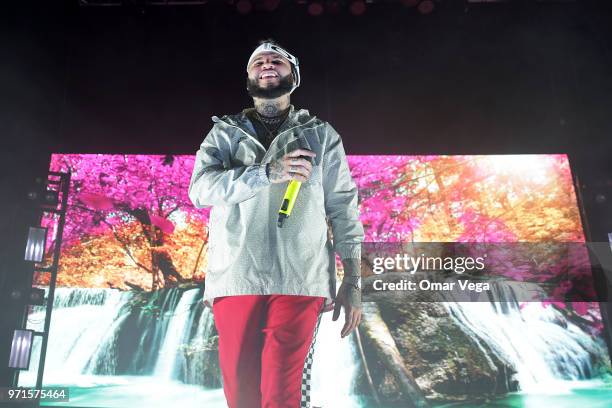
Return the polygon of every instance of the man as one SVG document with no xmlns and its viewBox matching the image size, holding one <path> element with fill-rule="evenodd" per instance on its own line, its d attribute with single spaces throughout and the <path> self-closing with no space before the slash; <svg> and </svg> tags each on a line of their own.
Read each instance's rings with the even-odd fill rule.
<svg viewBox="0 0 612 408">
<path fill-rule="evenodd" d="M 230 408 L 295 408 L 309 405 L 309 375 L 315 331 L 322 311 L 334 309 L 333 320 L 337 320 L 342 306 L 345 312 L 345 323 L 339 335 L 346 337 L 361 321 L 360 272 L 360 245 L 363 239 L 363 228 L 358 218 L 357 188 L 350 174 L 341 138 L 329 124 L 290 104 L 290 95 L 300 84 L 298 59 L 272 41 L 264 41 L 253 52 L 247 63 L 247 89 L 254 102 L 254 107 L 235 115 L 212 118 L 215 124 L 202 143 L 197 154 L 189 188 L 189 197 L 197 208 L 212 206 L 209 223 L 208 266 L 205 285 L 204 302 L 212 302 L 215 322 L 219 336 L 219 355 L 226 399 Z M 292 213 L 281 226 L 277 227 L 279 209 L 290 180 L 302 182 Z M 335 250 L 343 260 L 344 276 L 336 297 Z M 333 243 L 329 240 L 327 218 L 332 223 Z"/>
</svg>

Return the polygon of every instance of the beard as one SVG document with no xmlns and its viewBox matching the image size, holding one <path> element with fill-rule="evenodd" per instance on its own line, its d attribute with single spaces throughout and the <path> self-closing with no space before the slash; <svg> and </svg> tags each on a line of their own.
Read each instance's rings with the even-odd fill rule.
<svg viewBox="0 0 612 408">
<path fill-rule="evenodd" d="M 258 79 L 253 80 L 247 77 L 247 89 L 250 96 L 265 99 L 274 99 L 286 94 L 290 93 L 293 87 L 293 74 L 289 74 L 284 77 L 280 79 L 278 84 L 274 86 L 266 87 L 261 87 L 258 83 Z"/>
</svg>

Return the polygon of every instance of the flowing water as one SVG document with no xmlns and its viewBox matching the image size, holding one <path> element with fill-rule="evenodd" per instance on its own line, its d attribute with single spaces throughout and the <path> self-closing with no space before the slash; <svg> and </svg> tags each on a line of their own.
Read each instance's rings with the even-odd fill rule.
<svg viewBox="0 0 612 408">
<path fill-rule="evenodd" d="M 70 388 L 70 403 L 44 403 L 43 405 L 110 407 L 146 407 L 189 406 L 226 407 L 222 388 L 197 385 L 204 376 L 214 377 L 210 353 L 199 353 L 188 361 L 180 347 L 185 344 L 204 345 L 211 343 L 214 323 L 210 309 L 197 307 L 202 294 L 200 289 L 182 291 L 171 289 L 165 294 L 158 314 L 145 306 L 142 311 L 130 314 L 129 302 L 134 294 L 110 289 L 79 289 L 57 288 L 44 374 L 44 386 L 65 386 Z M 357 367 L 354 347 L 349 338 L 341 339 L 339 334 L 343 324 L 343 317 L 334 323 L 331 318 L 332 313 L 324 313 L 319 325 L 314 356 L 312 394 L 313 406 L 354 407 L 361 405 L 351 394 L 353 378 Z M 20 373 L 19 386 L 34 386 L 36 379 L 41 342 L 36 342 L 33 348 L 30 370 Z M 44 310 L 30 314 L 28 328 L 43 331 Z M 117 362 L 124 358 L 117 349 L 117 342 L 135 344 L 131 361 Z"/>
<path fill-rule="evenodd" d="M 43 405 L 106 407 L 226 407 L 213 352 L 201 352 L 208 347 L 214 349 L 214 325 L 212 313 L 197 303 L 202 296 L 201 289 L 186 290 L 170 289 L 159 295 L 160 299 L 133 308 L 134 293 L 107 289 L 57 288 L 44 375 L 44 386 L 65 386 L 70 388 L 70 402 Z M 438 407 L 612 407 L 612 385 L 597 379 L 587 380 L 593 376 L 590 354 L 608 352 L 581 329 L 568 322 L 552 307 L 544 308 L 538 303 L 530 303 L 521 310 L 517 304 L 505 303 L 503 309 L 498 303 L 470 302 L 446 302 L 446 306 L 453 318 L 479 343 L 484 342 L 500 358 L 516 368 L 520 390 L 493 402 L 442 404 Z M 341 339 L 339 335 L 344 319 L 332 322 L 330 312 L 322 315 L 316 339 L 313 370 L 312 407 L 339 408 L 371 408 L 376 406 L 353 395 L 353 384 L 360 363 L 351 337 Z M 34 341 L 30 370 L 20 372 L 19 386 L 35 385 L 41 341 Z M 43 331 L 44 310 L 40 307 L 28 318 L 28 328 Z M 214 384 L 205 388 L 200 384 Z"/>
</svg>

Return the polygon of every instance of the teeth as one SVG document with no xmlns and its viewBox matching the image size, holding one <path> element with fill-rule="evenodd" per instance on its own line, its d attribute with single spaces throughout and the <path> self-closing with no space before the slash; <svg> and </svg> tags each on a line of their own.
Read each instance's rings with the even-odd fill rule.
<svg viewBox="0 0 612 408">
<path fill-rule="evenodd" d="M 265 73 L 261 75 L 261 78 L 272 77 L 276 77 L 277 75 L 276 73 L 272 72 L 268 73 Z"/>
</svg>

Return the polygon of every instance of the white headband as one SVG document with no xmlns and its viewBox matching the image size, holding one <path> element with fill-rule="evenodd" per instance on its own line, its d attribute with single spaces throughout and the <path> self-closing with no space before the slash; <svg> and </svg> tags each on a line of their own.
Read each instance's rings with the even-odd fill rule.
<svg viewBox="0 0 612 408">
<path fill-rule="evenodd" d="M 294 84 L 291 92 L 300 85 L 300 81 L 299 62 L 297 58 L 282 48 L 277 45 L 267 42 L 263 43 L 254 50 L 249 59 L 247 65 L 247 71 L 248 73 L 248 68 L 251 62 L 255 57 L 258 54 L 265 52 L 273 52 L 285 58 L 289 61 L 292 66 L 294 74 Z"/>
</svg>

